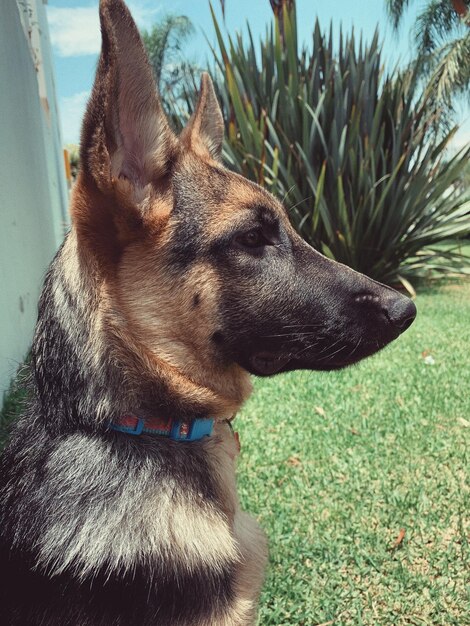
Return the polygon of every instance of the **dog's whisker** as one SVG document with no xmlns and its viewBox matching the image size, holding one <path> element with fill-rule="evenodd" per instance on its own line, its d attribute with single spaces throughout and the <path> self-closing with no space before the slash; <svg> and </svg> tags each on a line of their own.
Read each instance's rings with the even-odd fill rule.
<svg viewBox="0 0 470 626">
<path fill-rule="evenodd" d="M 269 335 L 262 335 L 259 337 L 264 338 L 270 338 L 289 337 L 293 337 L 294 340 L 301 339 L 312 336 L 317 335 L 316 331 L 302 332 L 297 331 L 297 332 L 288 333 L 284 333 Z"/>
<path fill-rule="evenodd" d="M 339 349 L 331 353 L 329 353 L 323 356 L 322 358 L 316 360 L 319 361 L 324 361 L 324 360 L 333 358 L 335 356 L 345 349 L 347 346 L 348 345 L 344 344 L 338 348 Z"/>
<path fill-rule="evenodd" d="M 323 323 L 313 324 L 306 324 L 302 323 L 300 324 L 283 324 L 282 327 L 283 329 L 294 328 L 300 328 L 309 329 L 309 328 L 313 329 L 325 327 Z"/>
<path fill-rule="evenodd" d="M 359 347 L 362 341 L 362 337 L 360 337 L 356 345 L 349 355 L 348 354 L 348 358 L 352 357 Z"/>
<path fill-rule="evenodd" d="M 342 341 L 343 340 L 339 339 L 338 340 L 332 343 L 333 344 L 328 344 L 319 352 L 317 356 L 319 356 L 336 346 L 336 345 Z"/>
<path fill-rule="evenodd" d="M 306 352 L 307 352 L 316 346 L 318 342 L 314 342 L 304 347 L 296 353 L 295 354 L 294 358 L 298 358 L 303 354 Z"/>
<path fill-rule="evenodd" d="M 302 354 L 310 350 L 316 346 L 320 341 L 321 340 L 317 338 L 314 342 L 312 342 L 301 348 L 294 353 L 292 354 L 293 358 L 297 358 Z"/>
</svg>

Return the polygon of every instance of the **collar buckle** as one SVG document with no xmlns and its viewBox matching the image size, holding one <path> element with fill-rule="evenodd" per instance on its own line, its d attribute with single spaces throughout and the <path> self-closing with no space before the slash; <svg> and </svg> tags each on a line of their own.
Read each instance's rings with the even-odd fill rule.
<svg viewBox="0 0 470 626">
<path fill-rule="evenodd" d="M 180 421 L 175 421 L 173 422 L 170 434 L 170 438 L 175 441 L 194 441 L 202 439 L 205 436 L 211 435 L 213 429 L 214 419 L 212 418 L 198 418 L 189 423 Z"/>
</svg>

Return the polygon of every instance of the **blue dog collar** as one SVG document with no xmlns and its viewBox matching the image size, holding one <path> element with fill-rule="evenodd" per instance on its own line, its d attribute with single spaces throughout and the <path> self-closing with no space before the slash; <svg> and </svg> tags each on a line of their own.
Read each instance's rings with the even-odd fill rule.
<svg viewBox="0 0 470 626">
<path fill-rule="evenodd" d="M 112 430 L 132 435 L 150 434 L 169 438 L 174 441 L 184 441 L 189 442 L 201 440 L 203 437 L 212 435 L 214 422 L 214 418 L 198 418 L 188 422 L 180 420 L 153 418 L 140 418 L 134 415 L 128 414 L 109 424 Z"/>
</svg>

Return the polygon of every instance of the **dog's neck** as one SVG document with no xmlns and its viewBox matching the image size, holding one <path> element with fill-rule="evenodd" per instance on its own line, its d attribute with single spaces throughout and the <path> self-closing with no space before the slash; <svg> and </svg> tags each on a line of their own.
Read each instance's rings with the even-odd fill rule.
<svg viewBox="0 0 470 626">
<path fill-rule="evenodd" d="M 237 365 L 218 368 L 203 362 L 176 338 L 172 341 L 162 337 L 160 342 L 153 341 L 151 346 L 147 345 L 131 332 L 124 332 L 113 314 L 106 322 L 106 332 L 121 363 L 128 363 L 130 358 L 142 373 L 142 398 L 153 397 L 153 389 L 159 389 L 159 393 L 163 393 L 164 399 L 160 403 L 160 411 L 165 415 L 173 409 L 173 414 L 187 416 L 206 417 L 212 417 L 218 420 L 226 420 L 236 413 L 252 391 L 249 375 Z"/>
<path fill-rule="evenodd" d="M 193 358 L 188 352 L 184 364 L 177 358 L 170 360 L 167 354 L 162 357 L 127 329 L 110 302 L 107 283 L 86 256 L 82 256 L 73 231 L 66 239 L 48 273 L 39 306 L 39 316 L 32 351 L 32 365 L 37 393 L 48 427 L 58 433 L 82 426 L 93 429 L 102 428 L 111 420 L 130 411 L 186 419 L 209 417 L 222 420 L 232 416 L 248 396 L 251 390 L 248 374 L 236 366 L 224 370 L 223 374 L 199 370 Z"/>
<path fill-rule="evenodd" d="M 106 293 L 103 299 L 110 303 L 102 329 L 112 337 L 111 341 L 118 351 L 122 351 L 122 363 L 131 363 L 141 358 L 140 369 L 145 369 L 155 382 L 165 381 L 171 390 L 171 397 L 193 398 L 196 404 L 203 403 L 212 416 L 227 418 L 237 411 L 252 391 L 249 374 L 234 362 L 225 362 L 211 336 L 223 321 L 218 319 L 217 304 L 217 282 L 210 267 L 191 266 L 175 271 L 171 261 L 165 254 L 165 246 L 156 252 L 152 243 L 148 249 L 140 243 L 134 246 L 130 245 L 124 251 L 117 274 L 113 279 L 105 284 Z M 194 306 L 194 293 L 198 293 Z"/>
</svg>

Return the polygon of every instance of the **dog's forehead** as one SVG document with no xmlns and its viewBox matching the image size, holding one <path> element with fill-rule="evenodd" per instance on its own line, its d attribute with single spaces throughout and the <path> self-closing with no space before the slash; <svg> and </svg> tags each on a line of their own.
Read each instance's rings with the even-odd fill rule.
<svg viewBox="0 0 470 626">
<path fill-rule="evenodd" d="M 176 211 L 187 211 L 196 212 L 221 226 L 225 223 L 236 222 L 251 214 L 262 217 L 268 221 L 278 219 L 282 221 L 287 220 L 287 214 L 280 202 L 276 200 L 274 196 L 258 185 L 235 173 L 228 170 L 222 166 L 201 161 L 197 158 L 188 160 L 179 170 L 174 179 L 175 191 Z"/>
</svg>

